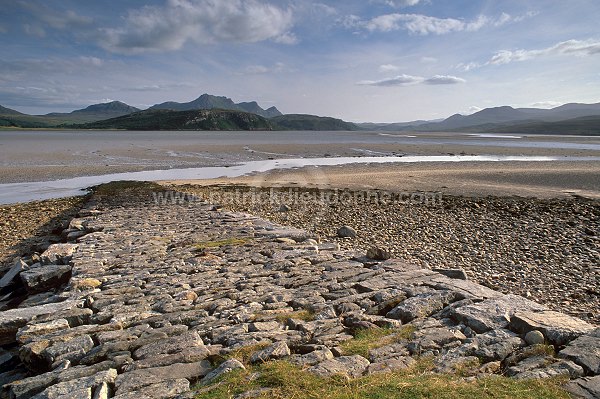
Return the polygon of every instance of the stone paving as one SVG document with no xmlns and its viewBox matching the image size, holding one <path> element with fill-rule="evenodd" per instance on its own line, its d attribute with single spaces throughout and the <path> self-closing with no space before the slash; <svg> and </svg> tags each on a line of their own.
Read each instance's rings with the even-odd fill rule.
<svg viewBox="0 0 600 399">
<path fill-rule="evenodd" d="M 233 357 L 218 366 L 214 359 L 224 359 L 241 347 L 255 347 L 250 363 L 284 358 L 322 376 L 343 373 L 350 377 L 409 368 L 419 356 L 432 356 L 437 372 L 453 372 L 465 364 L 475 368 L 471 378 L 489 373 L 502 374 L 515 378 L 544 378 L 561 375 L 571 379 L 566 388 L 582 397 L 595 398 L 600 392 L 600 327 L 550 309 L 517 295 L 505 295 L 465 279 L 464 273 L 441 268 L 434 271 L 394 259 L 376 260 L 357 252 L 340 250 L 337 244 L 318 242 L 305 231 L 281 226 L 248 214 L 231 212 L 201 201 L 164 205 L 155 204 L 150 195 L 135 198 L 92 198 L 64 234 L 69 243 L 52 245 L 46 252 L 27 263 L 18 261 L 10 278 L 27 289 L 31 296 L 20 307 L 0 313 L 0 384 L 4 385 L 2 395 L 11 398 L 191 398 L 194 384 L 208 384 L 223 373 L 246 366 Z M 368 358 L 344 352 L 343 345 L 358 329 L 394 328 L 411 334 L 369 352 Z M 554 347 L 556 356 L 537 349 L 543 342 Z M 383 251 L 370 251 L 373 257 Z"/>
</svg>

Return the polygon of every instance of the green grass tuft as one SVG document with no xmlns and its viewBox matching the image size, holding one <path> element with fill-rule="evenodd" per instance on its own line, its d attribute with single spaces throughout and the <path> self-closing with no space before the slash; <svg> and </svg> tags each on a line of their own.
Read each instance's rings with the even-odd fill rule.
<svg viewBox="0 0 600 399">
<path fill-rule="evenodd" d="M 296 398 L 335 399 L 407 399 L 428 398 L 451 399 L 566 399 L 570 397 L 559 385 L 565 381 L 558 379 L 534 380 L 520 380 L 494 376 L 468 381 L 455 375 L 424 373 L 417 367 L 399 372 L 384 374 L 377 374 L 349 380 L 338 376 L 327 378 L 319 377 L 301 369 L 285 361 L 275 361 L 232 372 L 224 376 L 210 389 L 198 394 L 197 399 L 228 399 L 245 392 L 256 391 L 257 395 L 251 397 L 256 398 L 290 399 Z"/>
<path fill-rule="evenodd" d="M 409 339 L 412 334 L 415 330 L 414 326 L 407 325 L 400 328 L 378 328 L 357 330 L 354 334 L 354 338 L 340 344 L 344 355 L 360 355 L 368 359 L 369 351 L 371 350 L 405 340 Z"/>
</svg>

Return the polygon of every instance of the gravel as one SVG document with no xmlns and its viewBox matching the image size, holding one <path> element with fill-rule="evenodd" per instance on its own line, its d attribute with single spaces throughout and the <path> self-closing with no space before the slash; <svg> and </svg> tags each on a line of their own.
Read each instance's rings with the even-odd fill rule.
<svg viewBox="0 0 600 399">
<path fill-rule="evenodd" d="M 600 321 L 600 201 L 577 197 L 562 199 L 544 199 L 513 197 L 476 197 L 440 196 L 427 203 L 416 201 L 394 201 L 360 200 L 360 192 L 293 188 L 255 189 L 239 186 L 202 187 L 189 185 L 176 188 L 213 200 L 231 210 L 248 212 L 275 222 L 308 230 L 325 240 L 338 242 L 342 249 L 353 249 L 364 252 L 374 246 L 387 250 L 394 256 L 431 268 L 462 268 L 474 281 L 505 293 L 517 294 L 546 305 L 552 309 L 564 312 L 595 323 Z M 357 231 L 356 238 L 339 238 L 336 230 L 343 226 L 349 226 Z M 320 201 L 324 197 L 331 200 Z"/>
</svg>

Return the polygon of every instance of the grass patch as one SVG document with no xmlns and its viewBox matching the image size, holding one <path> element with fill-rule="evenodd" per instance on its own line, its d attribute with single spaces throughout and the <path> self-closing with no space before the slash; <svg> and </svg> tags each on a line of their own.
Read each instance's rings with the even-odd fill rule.
<svg viewBox="0 0 600 399">
<path fill-rule="evenodd" d="M 340 344 L 344 355 L 360 355 L 368 359 L 369 351 L 371 350 L 405 340 L 409 339 L 412 334 L 416 329 L 412 326 L 408 325 L 397 328 L 378 328 L 357 330 L 354 334 L 354 338 Z"/>
<path fill-rule="evenodd" d="M 336 376 L 328 378 L 319 377 L 301 369 L 285 361 L 274 361 L 251 367 L 246 370 L 235 371 L 225 375 L 213 389 L 197 394 L 196 399 L 211 399 L 232 398 L 242 393 L 254 390 L 267 389 L 251 397 L 280 399 L 303 398 L 334 399 L 385 399 L 389 398 L 402 399 L 432 398 L 447 399 L 482 399 L 486 398 L 503 399 L 566 399 L 570 397 L 559 385 L 564 381 L 555 379 L 537 380 L 519 380 L 502 377 L 489 377 L 468 381 L 452 375 L 423 373 L 416 368 L 394 373 L 372 375 L 350 380 Z"/>
<path fill-rule="evenodd" d="M 260 343 L 253 345 L 244 346 L 237 349 L 233 350 L 223 357 L 218 360 L 221 360 L 215 363 L 219 364 L 228 359 L 232 359 L 233 358 L 238 360 L 244 364 L 248 365 L 252 354 L 263 349 L 264 349 L 270 345 L 270 344 L 266 342 L 264 343 Z"/>
<path fill-rule="evenodd" d="M 308 322 L 314 320 L 315 314 L 309 310 L 303 309 L 297 311 L 278 314 L 276 315 L 275 320 L 281 323 L 286 323 L 290 319 L 295 319 L 304 321 Z"/>
<path fill-rule="evenodd" d="M 92 187 L 91 188 L 95 194 L 102 195 L 116 195 L 125 192 L 141 192 L 145 193 L 155 191 L 165 191 L 164 187 L 154 182 L 132 181 L 115 181 L 113 182 L 107 183 Z"/>
</svg>

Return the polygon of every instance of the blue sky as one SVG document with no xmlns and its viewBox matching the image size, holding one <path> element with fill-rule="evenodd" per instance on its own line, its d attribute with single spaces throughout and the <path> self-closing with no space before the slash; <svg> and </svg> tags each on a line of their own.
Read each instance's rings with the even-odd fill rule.
<svg viewBox="0 0 600 399">
<path fill-rule="evenodd" d="M 117 100 L 142 108 L 168 100 L 189 101 L 204 93 L 231 97 L 235 102 L 255 100 L 264 108 L 275 105 L 284 113 L 307 113 L 338 117 L 352 121 L 388 122 L 439 118 L 498 105 L 549 107 L 569 102 L 600 102 L 600 0 L 348 0 L 344 1 L 212 0 L 109 1 L 97 0 L 0 0 L 0 104 L 23 112 L 38 113 L 73 110 L 95 103 Z"/>
</svg>

